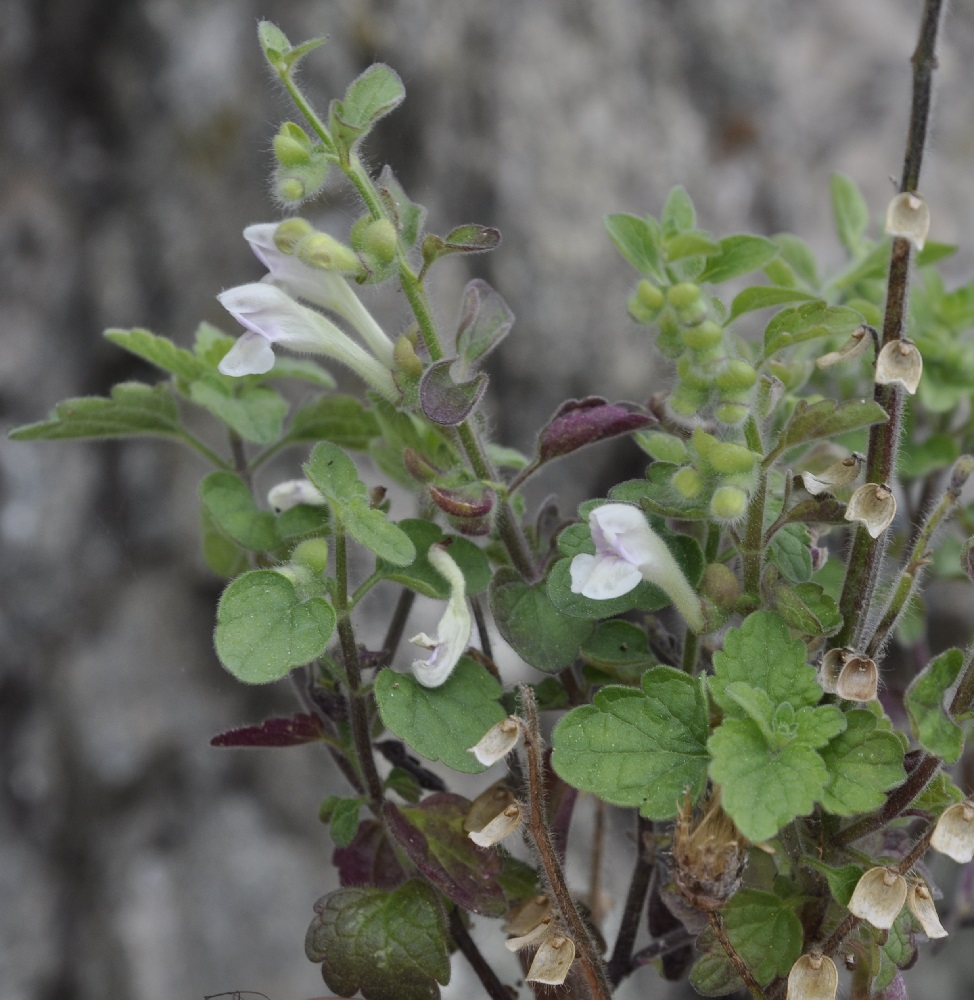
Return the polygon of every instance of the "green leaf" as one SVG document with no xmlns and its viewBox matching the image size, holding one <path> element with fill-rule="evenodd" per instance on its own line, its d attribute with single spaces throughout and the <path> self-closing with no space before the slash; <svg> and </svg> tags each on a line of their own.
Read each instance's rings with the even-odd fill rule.
<svg viewBox="0 0 974 1000">
<path fill-rule="evenodd" d="M 212 324 L 203 321 L 198 326 L 195 332 L 193 351 L 194 355 L 212 372 L 216 372 L 219 363 L 233 346 L 235 342 L 235 338 L 228 335 Z"/>
<path fill-rule="evenodd" d="M 411 200 L 396 178 L 390 166 L 386 164 L 378 178 L 378 191 L 390 216 L 395 223 L 404 247 L 409 249 L 416 243 L 422 230 L 426 214 L 426 209 Z"/>
<path fill-rule="evenodd" d="M 768 558 L 789 580 L 799 583 L 808 581 L 812 576 L 811 539 L 806 523 L 793 523 L 785 525 L 775 533 L 768 548 Z"/>
<path fill-rule="evenodd" d="M 731 323 L 742 315 L 751 312 L 796 301 L 806 301 L 816 298 L 812 294 L 793 287 L 769 286 L 755 286 L 744 289 L 733 300 L 727 322 Z"/>
<path fill-rule="evenodd" d="M 446 984 L 450 977 L 446 924 L 442 907 L 435 891 L 422 881 L 413 879 L 390 892 L 374 888 L 342 888 L 325 895 L 315 903 L 316 915 L 307 932 L 305 951 L 311 962 L 321 962 L 324 979 L 329 989 L 347 997 L 361 990 L 366 1000 L 438 1000 L 440 993 L 437 983 Z"/>
<path fill-rule="evenodd" d="M 263 379 L 273 379 L 290 378 L 308 383 L 326 389 L 335 389 L 337 385 L 335 378 L 316 361 L 306 358 L 297 358 L 281 355 L 277 355 L 272 369 L 264 375 Z"/>
<path fill-rule="evenodd" d="M 792 234 L 782 233 L 773 237 L 773 241 L 778 247 L 781 258 L 789 265 L 797 276 L 809 287 L 814 290 L 819 288 L 821 284 L 814 255 L 807 243 Z"/>
<path fill-rule="evenodd" d="M 281 436 L 284 418 L 288 409 L 287 401 L 274 390 L 266 387 L 249 385 L 237 387 L 230 384 L 230 380 L 222 376 L 211 374 L 189 386 L 189 398 L 195 403 L 204 408 L 247 441 L 265 445 L 275 443 Z"/>
<path fill-rule="evenodd" d="M 152 435 L 178 437 L 182 434 L 177 406 L 167 385 L 151 386 L 134 382 L 125 382 L 112 387 L 111 398 L 99 397 L 81 397 L 66 400 L 58 404 L 50 417 L 45 421 L 23 426 L 11 432 L 10 438 L 14 440 L 59 440 Z"/>
<path fill-rule="evenodd" d="M 710 238 L 709 234 L 696 231 L 680 233 L 665 240 L 664 246 L 667 262 L 672 263 L 692 256 L 711 256 L 720 253 L 720 246 Z"/>
<path fill-rule="evenodd" d="M 829 772 L 829 780 L 821 799 L 824 809 L 834 815 L 849 816 L 879 808 L 886 800 L 885 792 L 905 780 L 902 746 L 896 736 L 879 728 L 878 720 L 871 712 L 857 709 L 845 713 L 847 727 L 821 753 Z"/>
<path fill-rule="evenodd" d="M 590 621 L 568 616 L 555 608 L 551 601 L 544 580 L 532 585 L 525 584 L 517 572 L 501 568 L 491 583 L 490 602 L 494 620 L 502 636 L 525 662 L 539 670 L 554 673 L 572 664 L 578 655 L 579 646 L 591 633 L 594 626 Z"/>
<path fill-rule="evenodd" d="M 828 337 L 849 337 L 865 320 L 859 311 L 846 306 L 829 306 L 817 298 L 803 305 L 783 310 L 774 316 L 765 328 L 763 357 L 767 359 L 780 350 L 813 340 Z"/>
<path fill-rule="evenodd" d="M 833 215 L 837 234 L 842 244 L 851 256 L 857 255 L 861 247 L 862 239 L 869 222 L 869 214 L 867 205 L 856 183 L 849 177 L 841 173 L 834 173 L 830 179 L 830 186 Z"/>
<path fill-rule="evenodd" d="M 389 730 L 405 741 L 419 754 L 431 761 L 441 760 L 452 769 L 469 774 L 482 773 L 485 769 L 469 751 L 492 726 L 508 715 L 499 702 L 503 689 L 486 669 L 467 657 L 463 657 L 446 682 L 438 688 L 425 688 L 411 675 L 384 668 L 376 677 L 374 691 L 382 721 Z"/>
<path fill-rule="evenodd" d="M 779 749 L 772 749 L 755 720 L 725 717 L 724 721 L 714 732 L 707 745 L 713 759 L 710 769 L 711 778 L 720 785 L 723 806 L 745 837 L 756 842 L 770 839 L 786 824 L 797 816 L 809 814 L 826 786 L 828 773 L 820 753 L 796 739 Z"/>
<path fill-rule="evenodd" d="M 426 797 L 419 806 L 399 808 L 387 802 L 383 812 L 390 834 L 424 877 L 449 899 L 463 909 L 489 917 L 501 917 L 508 909 L 504 893 L 497 880 L 503 860 L 499 850 L 485 851 L 473 844 L 463 825 L 472 803 L 461 796 L 449 793 L 439 793 Z"/>
<path fill-rule="evenodd" d="M 802 952 L 802 926 L 791 901 L 782 899 L 776 894 L 753 889 L 743 889 L 736 893 L 720 911 L 723 930 L 759 985 L 766 985 L 776 976 L 785 976 Z M 698 941 L 698 948 L 705 953 L 694 967 L 690 977 L 691 984 L 706 995 L 724 995 L 743 986 L 712 930 L 707 929 Z"/>
<path fill-rule="evenodd" d="M 819 584 L 809 582 L 794 584 L 782 581 L 775 585 L 771 594 L 771 603 L 775 611 L 793 628 L 807 636 L 830 636 L 836 634 L 842 626 L 842 616 L 835 601 L 829 596 Z"/>
<path fill-rule="evenodd" d="M 875 400 L 851 400 L 839 403 L 826 399 L 809 405 L 804 400 L 800 400 L 779 439 L 775 450 L 780 453 L 807 441 L 827 438 L 878 423 L 885 423 L 888 417 L 884 409 Z"/>
<path fill-rule="evenodd" d="M 691 199 L 685 188 L 681 185 L 677 185 L 669 192 L 661 214 L 660 221 L 664 237 L 669 238 L 694 228 L 696 221 L 696 213 Z"/>
<path fill-rule="evenodd" d="M 215 638 L 216 651 L 223 666 L 242 682 L 254 684 L 267 683 L 281 679 L 294 668 L 308 663 L 323 654 L 336 623 L 335 613 L 327 601 L 319 597 L 302 600 L 290 579 L 272 570 L 256 570 L 239 576 L 225 590 L 218 605 Z"/>
<path fill-rule="evenodd" d="M 805 663 L 805 646 L 801 641 L 791 639 L 788 626 L 782 618 L 770 611 L 758 611 L 748 616 L 739 627 L 730 629 L 726 635 L 723 650 L 713 653 L 715 675 L 709 679 L 709 689 L 713 698 L 725 711 L 734 712 L 736 703 L 727 696 L 725 690 L 728 684 L 741 681 L 764 691 L 775 706 L 787 702 L 796 708 L 817 705 L 823 693 L 814 668 Z"/>
<path fill-rule="evenodd" d="M 908 480 L 926 477 L 931 473 L 948 467 L 960 456 L 960 444 L 956 436 L 945 433 L 934 433 L 922 442 L 917 442 L 910 438 L 904 440 L 900 449 L 897 468 L 901 478 Z"/>
<path fill-rule="evenodd" d="M 639 806 L 642 814 L 656 820 L 674 817 L 687 789 L 693 799 L 701 794 L 706 780 L 708 719 L 705 699 L 697 681 L 682 672 L 668 667 L 656 667 L 644 674 L 641 690 L 614 686 L 605 687 L 595 694 L 594 703 L 573 709 L 557 724 L 552 735 L 552 765 L 557 774 L 575 788 L 596 793 L 603 801 L 622 806 Z"/>
<path fill-rule="evenodd" d="M 708 282 L 718 284 L 762 268 L 778 254 L 778 248 L 770 240 L 757 236 L 741 234 L 727 237 L 719 241 L 720 253 L 707 258 L 705 270 L 697 278 L 699 283 Z"/>
<path fill-rule="evenodd" d="M 204 558 L 208 566 L 216 575 L 229 580 L 245 571 L 248 567 L 248 557 L 246 552 L 226 535 L 216 523 L 205 507 L 201 507 L 201 540 Z"/>
<path fill-rule="evenodd" d="M 207 371 L 207 367 L 189 351 L 178 347 L 168 338 L 158 336 L 145 329 L 136 328 L 130 330 L 112 329 L 106 330 L 104 336 L 113 343 L 148 362 L 158 368 L 188 382 L 192 382 L 201 377 Z"/>
<path fill-rule="evenodd" d="M 579 654 L 586 663 L 600 670 L 615 674 L 621 679 L 633 677 L 635 671 L 641 672 L 656 664 L 656 658 L 650 650 L 646 633 L 632 623 L 620 620 L 610 620 L 599 624 L 594 633 L 581 644 Z"/>
<path fill-rule="evenodd" d="M 491 581 L 490 565 L 484 552 L 469 540 L 459 535 L 446 535 L 438 525 L 418 519 L 409 519 L 398 522 L 398 527 L 410 538 L 417 554 L 414 562 L 404 567 L 379 560 L 376 569 L 384 577 L 432 598 L 444 600 L 450 597 L 450 586 L 428 561 L 428 552 L 431 545 L 448 541 L 449 553 L 464 574 L 467 597 L 472 596 L 485 590 Z"/>
<path fill-rule="evenodd" d="M 656 223 L 633 215 L 625 214 L 614 214 L 605 217 L 604 223 L 610 237 L 623 257 L 641 273 L 658 281 L 663 281 L 660 248 L 660 236 Z"/>
<path fill-rule="evenodd" d="M 914 734 L 922 746 L 931 753 L 942 758 L 949 764 L 957 761 L 963 749 L 964 735 L 960 726 L 949 717 L 944 706 L 945 694 L 955 682 L 964 662 L 964 653 L 957 648 L 948 650 L 934 658 L 913 680 L 907 690 L 904 700 Z"/>
<path fill-rule="evenodd" d="M 857 884 L 866 871 L 861 865 L 851 864 L 840 867 L 833 867 L 813 858 L 805 857 L 802 862 L 823 873 L 825 876 L 834 899 L 843 907 L 847 906 Z"/>
<path fill-rule="evenodd" d="M 405 89 L 399 75 L 386 64 L 377 63 L 370 66 L 348 86 L 341 104 L 340 116 L 343 123 L 364 134 L 375 122 L 395 109 L 405 99 Z"/>
<path fill-rule="evenodd" d="M 354 839 L 359 827 L 359 816 L 363 800 L 356 798 L 340 798 L 334 797 L 335 801 L 331 804 L 329 830 L 333 840 L 338 847 L 347 847 Z"/>
<path fill-rule="evenodd" d="M 360 479 L 354 463 L 341 448 L 330 442 L 321 442 L 314 448 L 304 470 L 309 479 L 328 501 L 341 513 L 349 506 L 368 503 L 367 487 Z"/>
<path fill-rule="evenodd" d="M 389 521 L 385 513 L 378 509 L 354 505 L 345 509 L 342 519 L 343 523 L 351 536 L 385 562 L 403 566 L 409 565 L 416 560 L 416 551 L 408 535 L 395 524 Z"/>
<path fill-rule="evenodd" d="M 228 537 L 241 546 L 254 551 L 267 552 L 274 550 L 280 543 L 275 527 L 275 517 L 268 511 L 262 511 L 256 507 L 250 490 L 240 478 L 232 473 L 220 471 L 209 474 L 201 483 L 199 489 L 202 504 L 212 520 Z"/>
</svg>

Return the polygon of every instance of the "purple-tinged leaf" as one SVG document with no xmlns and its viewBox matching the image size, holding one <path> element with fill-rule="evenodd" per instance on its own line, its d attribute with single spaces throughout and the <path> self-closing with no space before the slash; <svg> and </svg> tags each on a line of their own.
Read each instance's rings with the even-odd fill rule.
<svg viewBox="0 0 974 1000">
<path fill-rule="evenodd" d="M 501 243 L 501 234 L 496 228 L 482 226 L 475 224 L 467 224 L 453 229 L 445 238 L 429 233 L 422 242 L 422 252 L 424 263 L 427 267 L 440 257 L 455 253 L 483 253 L 494 249 Z"/>
<path fill-rule="evenodd" d="M 464 421 L 480 401 L 486 389 L 489 378 L 484 372 L 465 382 L 455 384 L 450 373 L 451 366 L 456 359 L 444 359 L 433 364 L 426 369 L 419 383 L 420 404 L 425 415 L 435 423 L 447 426 L 456 426 Z"/>
<path fill-rule="evenodd" d="M 411 448 L 405 447 L 402 454 L 403 463 L 410 474 L 418 481 L 422 483 L 431 482 L 444 473 L 442 470 L 435 466 L 425 457 Z"/>
<path fill-rule="evenodd" d="M 463 294 L 456 337 L 456 348 L 465 371 L 469 371 L 475 363 L 495 348 L 510 333 L 514 320 L 514 314 L 501 296 L 487 282 L 475 278 L 466 285 Z"/>
<path fill-rule="evenodd" d="M 388 801 L 384 808 L 384 817 L 390 834 L 428 881 L 460 907 L 487 916 L 499 916 L 506 911 L 507 905 L 498 878 L 502 868 L 502 857 L 496 850 L 479 848 L 469 839 L 463 825 L 470 803 L 466 798 L 450 793 L 437 793 L 426 798 L 419 806 L 400 809 Z"/>
<path fill-rule="evenodd" d="M 491 518 L 495 502 L 495 492 L 480 482 L 456 488 L 429 486 L 431 500 L 446 513 L 451 524 L 456 530 L 465 535 L 484 535 L 490 530 Z"/>
<path fill-rule="evenodd" d="M 610 404 L 602 397 L 593 396 L 578 400 L 569 400 L 561 405 L 539 436 L 537 464 L 541 464 L 607 438 L 630 433 L 655 422 L 655 418 L 633 404 L 623 403 Z"/>
<path fill-rule="evenodd" d="M 897 972 L 893 979 L 882 995 L 881 1000 L 908 1000 L 908 995 L 904 978 L 900 972 Z"/>
<path fill-rule="evenodd" d="M 392 889 L 404 882 L 407 876 L 398 859 L 393 846 L 379 823 L 371 819 L 362 820 L 356 834 L 349 845 L 336 848 L 332 855 L 332 863 L 337 871 L 342 886 L 356 886 L 369 885 L 385 889 Z"/>
<path fill-rule="evenodd" d="M 320 740 L 324 733 L 324 727 L 319 717 L 309 714 L 299 713 L 289 718 L 271 718 L 259 724 L 232 729 L 213 737 L 210 742 L 210 746 L 223 747 L 283 747 L 299 745 Z"/>
</svg>

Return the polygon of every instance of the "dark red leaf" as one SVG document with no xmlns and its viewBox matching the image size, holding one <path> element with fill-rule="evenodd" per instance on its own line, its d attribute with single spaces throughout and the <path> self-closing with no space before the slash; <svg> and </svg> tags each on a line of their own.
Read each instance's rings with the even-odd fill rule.
<svg viewBox="0 0 974 1000">
<path fill-rule="evenodd" d="M 294 746 L 319 740 L 324 732 L 324 727 L 319 717 L 309 714 L 299 713 L 289 718 L 271 718 L 259 724 L 232 729 L 213 737 L 210 742 L 210 746 L 223 747 L 281 747 Z"/>
<path fill-rule="evenodd" d="M 569 400 L 561 405 L 539 436 L 538 464 L 546 462 L 607 438 L 633 432 L 655 422 L 655 418 L 633 404 L 623 403 L 610 404 L 602 397 L 593 396 L 580 400 Z"/>
</svg>

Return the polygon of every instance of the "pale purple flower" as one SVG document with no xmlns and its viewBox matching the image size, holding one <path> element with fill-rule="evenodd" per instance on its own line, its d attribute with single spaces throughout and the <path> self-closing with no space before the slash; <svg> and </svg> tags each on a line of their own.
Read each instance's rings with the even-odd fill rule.
<svg viewBox="0 0 974 1000">
<path fill-rule="evenodd" d="M 591 535 L 596 547 L 596 555 L 580 554 L 572 558 L 571 569 L 571 591 L 594 600 L 607 600 L 629 593 L 644 579 L 657 586 L 667 594 L 693 630 L 699 633 L 705 626 L 700 600 L 662 539 L 655 533 L 639 509 L 626 504 L 610 503 L 594 509 L 589 516 Z"/>
<path fill-rule="evenodd" d="M 262 374 L 273 368 L 274 356 L 271 345 L 280 344 L 292 350 L 329 356 L 350 368 L 373 388 L 392 401 L 396 401 L 399 396 L 389 370 L 330 321 L 314 310 L 300 304 L 275 284 L 252 283 L 230 289 L 217 296 L 221 303 L 247 331 L 236 343 L 220 363 L 219 370 L 226 375 L 237 377 L 249 374 Z"/>
<path fill-rule="evenodd" d="M 393 365 L 393 344 L 359 299 L 344 276 L 334 272 L 311 267 L 292 254 L 286 254 L 277 247 L 274 239 L 277 223 L 249 225 L 243 233 L 255 255 L 270 273 L 262 280 L 275 284 L 293 296 L 338 315 L 350 324 L 381 363 L 391 369 Z"/>
<path fill-rule="evenodd" d="M 425 659 L 413 660 L 412 672 L 421 685 L 431 688 L 439 687 L 449 678 L 468 645 L 472 629 L 472 620 L 465 596 L 465 579 L 462 572 L 443 545 L 435 544 L 430 547 L 428 555 L 429 562 L 451 587 L 451 594 L 434 638 L 420 632 L 408 641 L 430 651 L 430 655 Z"/>
</svg>

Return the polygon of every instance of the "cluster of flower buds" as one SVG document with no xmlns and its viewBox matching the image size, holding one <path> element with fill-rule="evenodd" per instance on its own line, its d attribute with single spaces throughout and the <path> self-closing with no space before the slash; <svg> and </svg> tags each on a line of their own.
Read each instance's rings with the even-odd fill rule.
<svg viewBox="0 0 974 1000">
<path fill-rule="evenodd" d="M 575 956 L 575 945 L 571 938 L 562 933 L 550 902 L 546 896 L 538 895 L 522 903 L 511 912 L 504 926 L 505 931 L 512 935 L 505 943 L 508 950 L 516 952 L 533 947 L 538 947 L 526 976 L 526 981 L 552 985 L 561 985 L 565 981 Z"/>
<path fill-rule="evenodd" d="M 759 456 L 742 444 L 721 440 L 698 427 L 693 430 L 689 441 L 685 443 L 675 436 L 656 432 L 644 437 L 644 447 L 655 458 L 683 466 L 672 475 L 671 486 L 681 500 L 709 505 L 711 515 L 717 520 L 728 524 L 737 520 L 745 513 L 758 470 Z"/>
<path fill-rule="evenodd" d="M 323 144 L 312 141 L 303 128 L 293 122 L 285 122 L 274 137 L 273 148 L 277 165 L 274 178 L 274 192 L 281 203 L 288 207 L 294 206 L 316 195 L 324 185 L 328 173 L 329 163 Z"/>
<path fill-rule="evenodd" d="M 850 701 L 865 702 L 876 700 L 878 696 L 879 673 L 877 665 L 870 657 L 858 654 L 848 647 L 837 647 L 827 651 L 823 659 L 819 675 L 819 679 L 824 691 Z"/>
<path fill-rule="evenodd" d="M 730 355 L 724 329 L 713 317 L 711 301 L 699 286 L 691 282 L 681 282 L 663 289 L 643 278 L 629 302 L 630 313 L 638 322 L 658 326 L 657 346 L 664 355 L 676 361 L 678 383 L 668 401 L 674 415 L 683 420 L 695 419 L 703 410 L 712 408 L 714 417 L 723 424 L 734 427 L 744 420 L 753 401 L 757 382 L 757 371 L 748 362 Z"/>
</svg>

